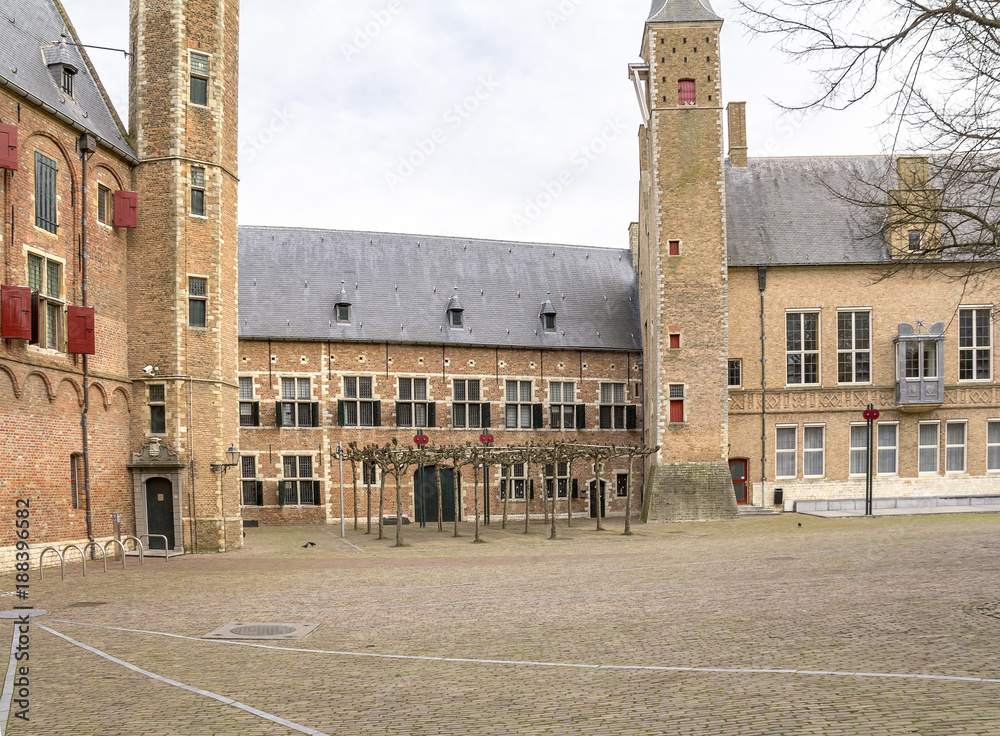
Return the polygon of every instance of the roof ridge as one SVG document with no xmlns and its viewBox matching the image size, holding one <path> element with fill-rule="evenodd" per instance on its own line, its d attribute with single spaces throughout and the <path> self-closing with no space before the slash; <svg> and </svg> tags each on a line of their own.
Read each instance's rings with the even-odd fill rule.
<svg viewBox="0 0 1000 736">
<path fill-rule="evenodd" d="M 596 246 L 592 245 L 549 243 L 529 241 L 506 240 L 495 238 L 486 238 L 467 236 L 441 235 L 384 231 L 362 230 L 292 226 L 258 225 L 240 225 L 239 229 L 307 232 L 353 234 L 371 236 L 395 236 L 411 238 L 423 238 L 487 244 L 519 245 L 534 247 L 546 247 L 583 249 L 603 251 L 630 251 L 630 248 L 611 246 Z"/>
</svg>

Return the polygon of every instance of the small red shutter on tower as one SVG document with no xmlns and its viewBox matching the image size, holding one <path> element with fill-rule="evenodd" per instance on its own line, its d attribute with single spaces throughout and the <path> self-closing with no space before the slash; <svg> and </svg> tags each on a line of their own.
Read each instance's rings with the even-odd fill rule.
<svg viewBox="0 0 1000 736">
<path fill-rule="evenodd" d="M 678 105 L 683 106 L 696 104 L 696 91 L 695 80 L 691 79 L 683 79 L 678 81 Z"/>
<path fill-rule="evenodd" d="M 25 287 L 2 285 L 0 289 L 0 337 L 7 339 L 21 339 L 30 340 L 32 336 L 31 313 L 31 291 L 29 287 Z"/>
<path fill-rule="evenodd" d="M 94 325 L 95 313 L 92 307 L 69 306 L 67 312 L 68 354 L 78 354 L 95 355 L 95 338 Z"/>
<path fill-rule="evenodd" d="M 114 195 L 114 226 L 118 227 L 133 228 L 137 227 L 137 193 L 126 191 L 116 191 Z"/>
<path fill-rule="evenodd" d="M 19 170 L 18 139 L 18 131 L 16 126 L 10 125 L 0 125 L 0 169 L 7 169 L 15 171 Z"/>
<path fill-rule="evenodd" d="M 681 345 L 680 334 L 670 334 L 669 339 L 670 349 L 675 350 L 680 349 Z"/>
<path fill-rule="evenodd" d="M 670 423 L 684 423 L 684 400 L 670 400 Z"/>
</svg>

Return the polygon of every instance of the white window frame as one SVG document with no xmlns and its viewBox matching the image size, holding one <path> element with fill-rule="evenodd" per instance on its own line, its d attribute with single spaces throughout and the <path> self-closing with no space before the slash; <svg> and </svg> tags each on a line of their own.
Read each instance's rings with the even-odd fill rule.
<svg viewBox="0 0 1000 736">
<path fill-rule="evenodd" d="M 965 311 L 976 312 L 982 310 L 989 310 L 989 344 L 986 348 L 975 345 L 975 326 L 973 330 L 973 339 L 974 345 L 970 347 L 961 347 L 961 334 L 959 333 L 958 345 L 959 357 L 959 383 L 979 383 L 992 382 L 994 373 L 994 358 L 993 345 L 995 341 L 993 324 L 994 320 L 993 305 L 960 305 L 959 310 L 959 330 L 961 330 L 961 313 Z M 989 376 L 984 378 L 961 378 L 961 357 L 963 352 L 972 352 L 973 358 L 973 371 L 975 375 L 976 361 L 976 353 L 986 349 L 989 353 Z"/>
<path fill-rule="evenodd" d="M 918 422 L 918 461 L 917 465 L 918 475 L 930 476 L 939 475 L 941 468 L 940 458 L 941 436 L 941 421 Z M 934 470 L 921 470 L 921 454 L 932 449 L 934 450 L 935 465 Z M 935 442 L 933 446 L 929 444 L 922 444 L 921 431 L 923 427 L 933 427 L 935 431 Z"/>
<path fill-rule="evenodd" d="M 1000 419 L 987 419 L 987 436 L 986 440 L 987 452 L 986 464 L 987 472 L 991 474 L 1000 473 L 1000 441 L 996 442 L 990 442 L 989 432 L 991 425 L 996 425 L 1000 428 Z M 996 448 L 998 459 L 997 467 L 990 468 L 990 463 L 989 454 L 991 448 Z"/>
<path fill-rule="evenodd" d="M 867 423 L 851 423 L 849 427 L 849 476 L 854 478 L 863 477 L 867 474 L 867 453 L 868 449 L 867 444 L 868 442 Z M 859 472 L 852 471 L 853 464 L 851 461 L 855 452 L 865 452 L 865 460 L 863 469 Z M 854 428 L 864 428 L 865 445 L 860 447 L 853 444 Z"/>
<path fill-rule="evenodd" d="M 968 465 L 968 420 L 955 420 L 953 421 L 946 421 L 945 426 L 945 472 L 949 475 L 959 475 L 967 473 Z M 963 457 L 963 466 L 961 470 L 952 470 L 948 468 L 948 449 L 962 447 Z M 954 445 L 949 443 L 948 428 L 954 425 L 963 427 L 963 443 L 960 445 Z"/>
<path fill-rule="evenodd" d="M 871 307 L 860 307 L 858 308 L 837 308 L 837 326 L 836 330 L 837 350 L 837 377 L 838 385 L 846 386 L 853 385 L 871 385 L 873 380 L 874 368 L 873 362 L 874 352 L 872 348 L 873 344 L 873 334 L 874 330 Z M 867 313 L 868 321 L 868 349 L 857 349 L 856 319 L 854 315 Z M 851 349 L 840 349 L 840 319 L 842 314 L 851 314 Z M 868 380 L 862 381 L 857 381 L 857 354 L 867 353 L 868 357 Z M 848 381 L 841 381 L 840 370 L 840 361 L 842 354 L 851 356 L 851 376 L 856 380 Z"/>
<path fill-rule="evenodd" d="M 733 389 L 737 389 L 742 388 L 743 380 L 742 359 L 734 359 L 728 359 L 727 372 L 727 380 L 728 388 Z M 732 364 L 736 364 L 738 367 L 737 369 L 739 373 L 739 382 L 735 384 L 731 382 L 732 368 Z"/>
<path fill-rule="evenodd" d="M 875 428 L 876 462 L 876 475 L 881 476 L 890 476 L 894 477 L 899 475 L 899 446 L 900 440 L 899 421 L 889 421 L 887 422 L 877 422 Z M 883 447 L 880 436 L 882 427 L 894 427 L 895 444 L 891 445 L 887 445 Z M 883 465 L 881 457 L 881 452 L 891 450 L 893 454 L 893 460 L 894 468 L 891 472 L 883 470 Z"/>
<path fill-rule="evenodd" d="M 826 425 L 821 423 L 812 423 L 803 425 L 803 468 L 802 466 L 803 477 L 812 479 L 825 477 L 826 465 L 825 459 L 826 441 Z M 818 454 L 820 455 L 823 472 L 817 475 L 806 474 L 807 465 L 806 458 L 807 454 Z M 806 445 L 806 436 L 809 429 L 818 429 L 822 430 L 822 445 L 818 448 L 808 448 Z"/>
<path fill-rule="evenodd" d="M 817 308 L 805 308 L 801 309 L 785 309 L 785 354 L 786 358 L 785 367 L 785 385 L 790 388 L 803 387 L 813 387 L 822 385 L 822 310 Z M 803 321 L 802 315 L 816 314 L 816 328 L 817 336 L 816 341 L 817 349 L 808 351 L 804 347 L 798 350 L 788 350 L 788 315 L 798 315 L 801 328 Z M 788 378 L 788 367 L 789 357 L 798 354 L 802 359 L 801 367 L 802 375 L 802 381 L 797 383 L 789 383 Z M 805 382 L 805 355 L 816 355 L 817 366 L 816 371 L 816 382 L 812 383 Z M 803 332 L 803 342 L 804 346 L 804 329 Z"/>
<path fill-rule="evenodd" d="M 776 425 L 775 430 L 775 479 L 794 479 L 798 477 L 798 424 L 785 424 L 783 425 Z M 789 449 L 779 449 L 778 444 L 778 436 L 781 430 L 787 430 L 791 428 L 795 440 L 793 448 Z M 779 456 L 791 454 L 793 461 L 793 471 L 791 475 L 779 475 L 779 467 L 780 469 Z"/>
<path fill-rule="evenodd" d="M 24 247 L 25 283 L 30 284 L 29 256 L 41 259 L 40 287 L 37 291 L 38 299 L 38 345 L 31 345 L 32 349 L 44 350 L 50 352 L 65 352 L 67 335 L 66 316 L 66 283 L 67 277 L 66 260 L 34 248 Z M 49 262 L 59 265 L 58 295 L 49 295 Z M 55 310 L 54 336 L 50 335 L 48 317 L 50 308 Z M 55 346 L 49 345 L 50 337 Z"/>
</svg>

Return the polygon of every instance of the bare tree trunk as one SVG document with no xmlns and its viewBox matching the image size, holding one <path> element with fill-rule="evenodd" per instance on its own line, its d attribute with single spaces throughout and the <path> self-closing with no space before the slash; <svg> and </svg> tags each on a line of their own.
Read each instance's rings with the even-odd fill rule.
<svg viewBox="0 0 1000 736">
<path fill-rule="evenodd" d="M 595 462 L 594 467 L 595 481 L 594 479 L 595 491 L 594 496 L 596 500 L 596 519 L 597 517 L 596 531 L 603 531 L 602 520 L 602 502 L 601 484 L 599 464 Z"/>
<path fill-rule="evenodd" d="M 525 526 L 524 533 L 528 535 L 529 531 L 530 508 L 531 494 L 530 463 L 526 462 L 525 465 L 525 486 L 524 490 L 525 502 Z"/>
<path fill-rule="evenodd" d="M 371 520 L 372 498 L 372 492 L 370 479 L 366 478 L 367 515 L 367 527 L 366 534 L 371 534 Z"/>
<path fill-rule="evenodd" d="M 384 539 L 384 504 L 385 478 L 386 474 L 383 468 L 381 475 L 381 480 L 379 494 L 379 506 L 378 529 L 378 535 L 377 539 L 382 540 Z"/>
<path fill-rule="evenodd" d="M 437 501 L 437 518 L 438 532 L 443 532 L 443 514 L 442 491 L 440 473 L 440 463 L 435 468 L 435 490 Z"/>
<path fill-rule="evenodd" d="M 403 539 L 402 528 L 403 524 L 402 501 L 401 479 L 402 469 L 397 468 L 396 477 L 396 535 L 395 546 L 399 547 L 403 546 Z"/>
<path fill-rule="evenodd" d="M 543 499 L 544 523 L 547 526 L 549 522 L 549 504 L 547 478 L 543 477 L 542 481 L 543 489 L 542 487 Z M 556 491 L 556 481 L 553 477 L 553 493 L 552 497 L 554 502 Z M 543 476 L 545 475 L 544 470 L 544 464 L 543 467 Z"/>
<path fill-rule="evenodd" d="M 461 474 L 458 466 L 453 464 L 453 487 L 455 499 L 454 510 L 454 538 L 459 537 L 459 519 L 461 512 Z"/>
<path fill-rule="evenodd" d="M 567 523 L 568 527 L 572 527 L 572 484 L 573 480 L 572 476 L 573 466 L 573 461 L 571 458 L 568 462 L 567 495 Z"/>
<path fill-rule="evenodd" d="M 480 515 L 478 489 L 478 484 L 479 480 L 478 473 L 478 466 L 474 465 L 474 495 L 475 517 L 475 536 L 474 543 L 479 543 L 482 541 L 480 537 Z M 484 468 L 484 496 L 486 491 L 485 476 L 485 465 Z"/>
<path fill-rule="evenodd" d="M 556 509 L 558 490 L 558 463 L 554 465 L 552 504 L 551 515 L 550 540 L 554 540 L 557 538 L 556 525 L 556 521 L 557 507 Z M 567 488 L 567 496 L 569 496 L 569 488 Z M 546 504 L 546 509 L 548 509 L 548 504 Z"/>
<path fill-rule="evenodd" d="M 504 499 L 502 514 L 502 526 L 501 528 L 505 530 L 508 516 L 509 501 L 513 490 L 513 466 L 507 466 L 506 488 L 504 494 Z M 503 480 L 500 485 L 503 487 Z"/>
<path fill-rule="evenodd" d="M 352 459 L 351 463 L 353 483 L 353 498 L 354 520 L 354 530 L 358 530 L 358 513 L 357 504 L 358 496 L 357 473 L 357 463 Z"/>
<path fill-rule="evenodd" d="M 631 526 L 631 502 L 633 474 L 634 456 L 629 455 L 628 475 L 628 479 L 626 497 L 626 511 L 624 535 L 628 536 L 632 535 Z"/>
</svg>

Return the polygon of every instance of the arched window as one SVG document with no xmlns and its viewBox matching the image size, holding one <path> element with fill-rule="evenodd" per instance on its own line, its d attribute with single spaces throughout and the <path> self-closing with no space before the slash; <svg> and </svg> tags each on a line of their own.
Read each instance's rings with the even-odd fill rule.
<svg viewBox="0 0 1000 736">
<path fill-rule="evenodd" d="M 696 105 L 696 84 L 694 79 L 681 79 L 678 83 L 678 106 Z"/>
</svg>

